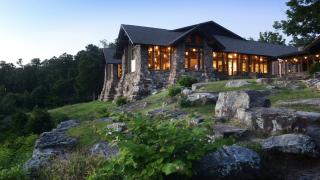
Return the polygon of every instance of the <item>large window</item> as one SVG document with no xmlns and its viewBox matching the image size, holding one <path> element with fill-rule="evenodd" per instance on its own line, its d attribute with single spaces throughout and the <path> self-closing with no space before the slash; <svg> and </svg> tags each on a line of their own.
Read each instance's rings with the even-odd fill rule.
<svg viewBox="0 0 320 180">
<path fill-rule="evenodd" d="M 185 69 L 190 70 L 196 71 L 203 70 L 203 52 L 202 48 L 189 47 L 185 49 Z"/>
<path fill-rule="evenodd" d="M 148 51 L 148 68 L 152 70 L 169 70 L 170 68 L 172 52 L 172 48 L 171 47 L 153 46 L 149 46 Z"/>
<path fill-rule="evenodd" d="M 117 67 L 117 72 L 118 78 L 121 78 L 122 74 L 122 64 L 118 64 Z"/>
<path fill-rule="evenodd" d="M 233 53 L 218 52 L 214 52 L 212 53 L 213 59 L 213 66 L 214 70 L 219 72 L 223 72 L 231 76 L 243 73 L 251 72 L 258 73 L 268 73 L 268 64 L 267 57 L 254 55 L 241 54 Z"/>
</svg>

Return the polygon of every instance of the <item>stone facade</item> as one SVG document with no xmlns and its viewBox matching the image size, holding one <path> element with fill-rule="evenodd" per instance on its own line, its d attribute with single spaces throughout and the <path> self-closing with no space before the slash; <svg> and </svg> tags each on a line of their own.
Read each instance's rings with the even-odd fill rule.
<svg viewBox="0 0 320 180">
<path fill-rule="evenodd" d="M 172 58 L 169 71 L 161 70 L 150 70 L 148 67 L 148 45 L 132 45 L 130 42 L 123 51 L 122 60 L 122 74 L 121 78 L 116 80 L 114 78 L 104 77 L 108 79 L 108 81 L 106 81 L 100 97 L 101 100 L 110 100 L 122 96 L 126 97 L 128 101 L 133 101 L 145 96 L 149 95 L 153 92 L 176 82 L 179 77 L 185 75 L 194 77 L 201 81 L 207 81 L 211 80 L 215 77 L 214 74 L 212 64 L 212 49 L 204 41 L 203 50 L 203 57 L 204 69 L 200 71 L 186 71 L 184 66 L 185 56 L 185 43 L 176 44 L 172 53 Z M 106 74 L 110 74 L 108 71 L 113 70 L 112 75 L 116 72 L 114 68 L 112 69 L 107 68 L 106 73 Z"/>
<path fill-rule="evenodd" d="M 106 64 L 105 67 L 105 72 L 104 83 L 105 81 L 103 88 L 99 97 L 99 100 L 104 101 L 112 100 L 113 99 L 115 94 L 116 94 L 116 90 L 115 88 L 118 84 L 119 80 L 118 75 L 118 65 L 116 64 Z"/>
</svg>

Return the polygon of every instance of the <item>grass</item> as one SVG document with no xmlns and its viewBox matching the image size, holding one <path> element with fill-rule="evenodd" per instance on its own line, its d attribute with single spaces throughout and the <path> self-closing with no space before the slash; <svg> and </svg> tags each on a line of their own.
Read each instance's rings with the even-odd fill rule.
<svg viewBox="0 0 320 180">
<path fill-rule="evenodd" d="M 200 92 L 221 92 L 230 91 L 247 90 L 262 90 L 266 88 L 266 85 L 259 84 L 253 79 L 249 79 L 245 80 L 247 81 L 252 84 L 250 84 L 245 86 L 239 87 L 225 87 L 226 83 L 230 80 L 218 81 L 210 83 L 207 84 L 202 87 L 197 91 Z"/>
<path fill-rule="evenodd" d="M 55 122 L 58 122 L 70 119 L 77 119 L 81 121 L 92 120 L 99 118 L 101 118 L 107 116 L 109 111 L 115 108 L 115 104 L 111 102 L 91 101 L 93 102 L 81 103 L 72 105 L 68 105 L 53 109 L 49 110 L 49 112 L 51 116 Z"/>
</svg>

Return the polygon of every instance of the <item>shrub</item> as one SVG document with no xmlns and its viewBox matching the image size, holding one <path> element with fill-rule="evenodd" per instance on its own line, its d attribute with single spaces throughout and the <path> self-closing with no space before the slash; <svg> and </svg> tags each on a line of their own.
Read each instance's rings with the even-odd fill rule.
<svg viewBox="0 0 320 180">
<path fill-rule="evenodd" d="M 173 85 L 171 86 L 169 86 L 168 91 L 168 96 L 173 97 L 180 93 L 181 93 L 181 87 Z"/>
<path fill-rule="evenodd" d="M 181 97 L 178 102 L 179 106 L 182 108 L 190 107 L 194 105 L 189 101 L 189 99 L 188 101 L 186 97 Z"/>
<path fill-rule="evenodd" d="M 182 76 L 178 78 L 178 84 L 185 87 L 191 87 L 192 85 L 193 84 L 198 82 L 199 81 L 195 78 L 188 76 Z"/>
<path fill-rule="evenodd" d="M 115 158 L 109 161 L 100 169 L 91 175 L 89 179 L 162 179 L 168 176 L 172 176 L 184 178 L 191 177 L 194 173 L 195 168 L 194 165 L 207 151 L 217 148 L 216 144 L 210 144 L 207 135 L 207 129 L 203 127 L 197 127 L 191 128 L 186 121 L 173 122 L 171 121 L 159 121 L 146 118 L 141 116 L 137 116 L 128 121 L 127 124 L 128 129 L 132 136 L 117 132 L 108 131 L 106 136 L 108 141 L 112 140 L 120 148 L 120 154 Z M 100 134 L 106 135 L 105 131 Z M 222 145 L 226 143 L 221 143 Z"/>
<path fill-rule="evenodd" d="M 317 72 L 320 72 L 320 63 L 319 62 L 312 64 L 312 65 L 309 71 L 309 72 L 311 75 Z"/>
<path fill-rule="evenodd" d="M 126 97 L 121 96 L 119 97 L 115 100 L 115 102 L 117 106 L 121 106 L 127 103 L 127 101 Z"/>
<path fill-rule="evenodd" d="M 30 133 L 31 132 L 37 134 L 39 134 L 43 132 L 51 130 L 54 126 L 54 123 L 51 118 L 49 114 L 46 110 L 42 110 L 38 108 L 36 108 L 31 112 L 31 116 L 28 122 L 27 127 Z"/>
</svg>

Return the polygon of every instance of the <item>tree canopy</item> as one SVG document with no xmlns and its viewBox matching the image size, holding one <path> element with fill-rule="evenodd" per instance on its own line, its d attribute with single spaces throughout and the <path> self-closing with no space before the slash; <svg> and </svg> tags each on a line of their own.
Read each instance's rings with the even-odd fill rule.
<svg viewBox="0 0 320 180">
<path fill-rule="evenodd" d="M 266 31 L 262 33 L 262 32 L 259 33 L 259 37 L 258 41 L 260 42 L 264 42 L 268 43 L 284 45 L 286 40 L 277 32 Z"/>
</svg>

